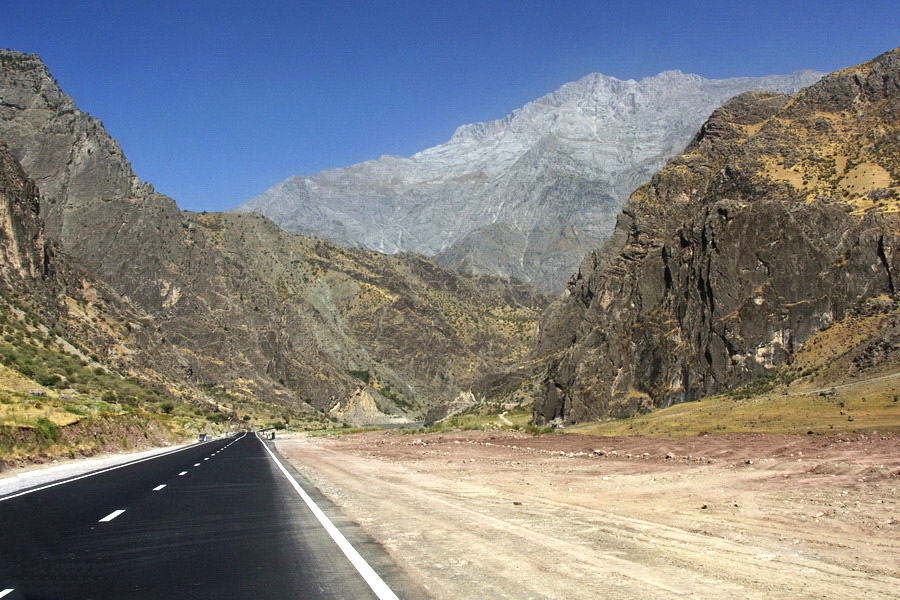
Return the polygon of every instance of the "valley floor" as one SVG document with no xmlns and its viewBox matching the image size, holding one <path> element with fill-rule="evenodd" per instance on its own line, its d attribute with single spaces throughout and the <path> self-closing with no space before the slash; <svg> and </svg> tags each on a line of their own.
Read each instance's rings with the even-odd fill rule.
<svg viewBox="0 0 900 600">
<path fill-rule="evenodd" d="M 536 437 L 507 430 L 446 432 L 424 435 L 389 432 L 310 438 L 298 435 L 277 441 L 278 450 L 372 536 L 436 598 L 813 598 L 896 598 L 900 583 L 900 435 L 890 432 L 803 436 L 748 434 L 708 435 L 681 438 L 611 437 L 553 434 Z"/>
</svg>

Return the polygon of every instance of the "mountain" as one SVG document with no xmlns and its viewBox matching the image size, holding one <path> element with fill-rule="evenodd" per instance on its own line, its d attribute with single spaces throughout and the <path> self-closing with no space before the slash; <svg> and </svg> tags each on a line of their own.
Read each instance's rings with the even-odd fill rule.
<svg viewBox="0 0 900 600">
<path fill-rule="evenodd" d="M 250 405 L 266 400 L 321 419 L 339 418 L 354 401 L 371 399 L 384 414 L 417 416 L 433 401 L 463 393 L 483 376 L 504 371 L 527 351 L 527 343 L 546 298 L 519 284 L 494 278 L 463 276 L 412 254 L 389 256 L 370 251 L 345 249 L 323 241 L 287 234 L 260 215 L 185 212 L 135 175 L 119 146 L 96 119 L 78 109 L 37 56 L 0 50 L 0 138 L 39 188 L 44 237 L 59 251 L 58 264 L 84 272 L 88 296 L 99 296 L 102 305 L 121 304 L 108 328 L 117 343 L 108 345 L 100 359 L 117 363 L 123 370 L 148 368 L 166 382 L 201 395 L 211 390 Z"/>
<path fill-rule="evenodd" d="M 45 239 L 40 212 L 39 190 L 4 144 L 0 145 L 0 354 L 0 472 L 7 466 L 101 452 L 113 452 L 163 444 L 196 436 L 197 432 L 221 432 L 232 417 L 213 403 L 173 392 L 178 385 L 144 369 L 121 371 L 114 360 L 101 359 L 99 355 L 121 342 L 113 333 L 120 320 L 136 321 L 141 318 L 118 301 L 103 302 L 103 285 L 89 280 L 77 267 L 63 263 L 53 243 Z M 283 418 L 285 408 L 275 414 Z"/>
<path fill-rule="evenodd" d="M 448 142 L 406 158 L 391 156 L 309 176 L 293 176 L 239 207 L 237 211 L 264 214 L 287 231 L 324 238 L 344 246 L 361 247 L 388 253 L 410 251 L 434 257 L 441 264 L 465 272 L 515 277 L 547 292 L 559 293 L 582 257 L 608 237 L 627 195 L 684 148 L 709 114 L 729 98 L 744 91 L 765 89 L 791 93 L 818 80 L 823 74 L 805 70 L 784 76 L 711 80 L 677 71 L 669 71 L 637 81 L 625 81 L 595 73 L 568 84 L 496 121 L 460 126 Z"/>
<path fill-rule="evenodd" d="M 696 399 L 752 381 L 789 362 L 813 335 L 858 313 L 867 302 L 895 303 L 900 273 L 900 49 L 861 65 L 837 72 L 792 96 L 767 92 L 743 93 L 714 112 L 684 152 L 631 195 L 608 242 L 585 258 L 563 296 L 542 317 L 535 354 L 546 358 L 549 365 L 535 412 L 535 420 L 573 422 L 631 414 Z M 894 351 L 875 336 L 863 356 Z M 845 343 L 857 353 L 862 336 Z"/>
</svg>

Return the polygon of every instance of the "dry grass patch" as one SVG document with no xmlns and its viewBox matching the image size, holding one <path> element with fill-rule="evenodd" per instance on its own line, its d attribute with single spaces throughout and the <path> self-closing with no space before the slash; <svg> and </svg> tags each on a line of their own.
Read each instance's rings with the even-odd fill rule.
<svg viewBox="0 0 900 600">
<path fill-rule="evenodd" d="M 0 390 L 4 390 L 9 392 L 25 394 L 33 390 L 39 390 L 50 396 L 55 396 L 57 392 L 54 392 L 4 365 L 0 364 Z"/>
<path fill-rule="evenodd" d="M 891 187 L 892 183 L 892 179 L 890 174 L 886 169 L 879 165 L 870 163 L 862 163 L 848 170 L 839 183 L 840 188 L 854 195 L 861 195 L 871 190 Z"/>
<path fill-rule="evenodd" d="M 817 434 L 841 431 L 900 429 L 900 402 L 893 401 L 894 395 L 889 387 L 881 386 L 881 390 L 871 389 L 868 396 L 860 395 L 858 389 L 836 390 L 834 394 L 776 392 L 752 398 L 737 400 L 722 395 L 675 406 L 630 418 L 581 424 L 566 428 L 567 432 L 609 436 L 643 435 L 672 437 L 696 435 L 702 433 L 733 433 L 804 434 L 810 432 Z"/>
<path fill-rule="evenodd" d="M 82 416 L 65 410 L 58 402 L 49 398 L 39 398 L 35 400 L 18 398 L 14 396 L 5 396 L 0 404 L 0 425 L 30 428 L 34 428 L 39 419 L 46 419 L 57 426 L 66 426 L 76 423 L 81 420 Z"/>
</svg>

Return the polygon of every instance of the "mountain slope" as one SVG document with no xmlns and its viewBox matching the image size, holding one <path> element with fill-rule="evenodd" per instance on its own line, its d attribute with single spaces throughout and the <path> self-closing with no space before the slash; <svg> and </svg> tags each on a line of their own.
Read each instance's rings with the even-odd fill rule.
<svg viewBox="0 0 900 600">
<path fill-rule="evenodd" d="M 373 395 L 385 413 L 421 413 L 429 402 L 462 392 L 483 376 L 504 369 L 527 350 L 528 337 L 546 300 L 523 286 L 497 279 L 464 277 L 413 255 L 384 256 L 373 252 L 343 249 L 328 243 L 287 234 L 258 215 L 189 213 L 179 211 L 173 200 L 157 193 L 135 176 L 118 145 L 94 118 L 78 110 L 37 57 L 3 50 L 0 55 L 0 136 L 41 189 L 41 213 L 46 218 L 46 236 L 57 244 L 65 261 L 79 266 L 140 318 L 117 323 L 114 332 L 127 352 L 109 348 L 124 363 L 149 365 L 168 379 L 199 390 L 215 386 L 233 393 L 272 400 L 296 409 L 332 410 L 362 392 Z M 372 373 L 365 383 L 352 374 L 365 371 Z"/>
<path fill-rule="evenodd" d="M 264 214 L 288 231 L 321 237 L 346 246 L 357 246 L 388 252 L 411 251 L 436 257 L 439 263 L 467 272 L 516 277 L 546 291 L 559 292 L 583 255 L 611 234 L 615 217 L 630 192 L 664 164 L 665 160 L 681 151 L 711 111 L 739 92 L 762 89 L 793 92 L 818 80 L 822 74 L 804 71 L 785 76 L 711 80 L 671 70 L 639 81 L 624 81 L 594 73 L 566 85 L 499 120 L 459 127 L 450 141 L 406 158 L 391 156 L 313 175 L 292 177 L 236 209 Z"/>
<path fill-rule="evenodd" d="M 900 274 L 900 121 L 900 51 L 891 51 L 868 63 L 833 74 L 794 96 L 765 93 L 744 93 L 713 113 L 689 147 L 631 196 L 608 243 L 586 257 L 563 298 L 543 316 L 536 353 L 551 358 L 542 398 L 536 408 L 536 420 L 580 421 L 611 415 L 623 415 L 698 398 L 748 381 L 787 361 L 817 331 L 848 314 L 849 310 L 865 299 L 896 293 Z"/>
<path fill-rule="evenodd" d="M 45 242 L 38 190 L 4 144 L 0 143 L 0 336 L 0 471 L 6 466 L 61 456 L 89 455 L 99 451 L 117 451 L 155 445 L 194 436 L 200 431 L 221 431 L 232 417 L 199 396 L 182 394 L 177 385 L 144 368 L 125 369 L 108 349 L 124 350 L 120 338 L 111 334 L 119 319 L 140 320 L 139 316 L 117 301 L 105 302 L 99 296 L 103 286 L 89 280 L 75 266 L 62 263 L 52 242 Z"/>
</svg>

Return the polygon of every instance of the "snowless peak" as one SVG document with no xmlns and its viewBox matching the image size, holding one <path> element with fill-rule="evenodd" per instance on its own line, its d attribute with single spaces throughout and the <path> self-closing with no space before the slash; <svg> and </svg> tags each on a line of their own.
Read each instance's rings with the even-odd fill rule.
<svg viewBox="0 0 900 600">
<path fill-rule="evenodd" d="M 655 75 L 643 78 L 642 81 L 647 80 L 661 80 L 661 81 L 674 79 L 689 78 L 697 78 L 705 80 L 702 76 L 695 74 L 687 74 L 687 75 L 680 70 L 676 69 L 662 71 Z"/>
<path fill-rule="evenodd" d="M 671 157 L 680 153 L 712 111 L 736 94 L 754 90 L 794 92 L 817 81 L 823 74 L 807 71 L 781 76 L 711 79 L 673 69 L 638 81 L 591 73 L 529 103 L 499 119 L 459 126 L 449 141 L 406 158 L 391 156 L 314 174 L 293 186 L 277 185 L 237 209 L 264 214 L 290 232 L 319 236 L 347 246 L 360 246 L 389 253 L 410 251 L 436 257 L 442 264 L 473 273 L 518 277 L 546 291 L 560 291 L 585 254 L 604 242 L 630 192 L 645 181 Z"/>
</svg>

